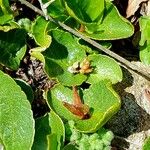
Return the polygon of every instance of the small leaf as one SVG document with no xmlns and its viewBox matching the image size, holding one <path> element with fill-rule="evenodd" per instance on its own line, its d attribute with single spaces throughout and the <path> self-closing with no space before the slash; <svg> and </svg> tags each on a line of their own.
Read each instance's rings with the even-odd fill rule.
<svg viewBox="0 0 150 150">
<path fill-rule="evenodd" d="M 20 62 L 25 54 L 26 50 L 25 37 L 26 39 L 26 32 L 24 30 L 20 29 L 16 29 L 12 30 L 8 31 L 10 32 L 6 32 L 0 31 L 0 62 L 1 63 L 7 67 L 13 69 L 13 70 L 17 70 L 20 64 Z"/>
<path fill-rule="evenodd" d="M 43 54 L 45 58 L 45 70 L 47 74 L 51 77 L 57 78 L 59 82 L 60 82 L 65 85 L 69 86 L 74 85 L 79 85 L 86 80 L 87 77 L 85 75 L 81 74 L 74 74 L 70 72 L 69 72 L 68 68 L 74 64 L 75 62 L 83 60 L 86 56 L 86 54 L 84 50 L 80 44 L 78 42 L 76 38 L 69 33 L 61 30 L 53 30 L 52 33 L 53 40 L 51 45 L 50 46 L 47 50 L 43 52 Z"/>
<path fill-rule="evenodd" d="M 42 47 L 35 47 L 37 48 L 30 49 L 30 53 L 31 57 L 35 58 L 39 60 L 44 64 L 45 64 L 45 59 L 43 55 L 41 53 L 43 50 L 44 52 L 46 48 Z"/>
<path fill-rule="evenodd" d="M 6 150 L 26 150 L 31 148 L 33 142 L 34 132 L 34 122 L 30 104 L 26 97 L 26 95 L 22 92 L 20 88 L 11 77 L 5 74 L 1 71 L 0 72 L 0 108 L 1 112 L 0 119 L 1 117 L 0 130 L 0 138 Z"/>
<path fill-rule="evenodd" d="M 93 72 L 91 73 L 90 74 L 88 79 L 87 82 L 92 83 L 99 82 L 100 80 L 109 79 L 110 79 L 110 81 L 114 84 L 121 81 L 122 79 L 122 72 L 120 67 L 115 60 L 107 56 L 98 54 L 92 54 L 94 55 L 89 55 L 88 58 L 90 60 L 92 68 L 93 68 Z"/>
<path fill-rule="evenodd" d="M 38 17 L 35 21 L 32 27 L 32 33 L 35 40 L 38 45 L 45 48 L 49 47 L 51 43 L 51 37 L 49 34 L 48 36 L 47 29 L 49 22 L 47 21 L 42 17 Z"/>
<path fill-rule="evenodd" d="M 88 105 L 90 109 L 90 117 L 91 118 L 82 120 L 77 116 L 70 112 L 63 104 L 63 102 L 67 102 L 68 103 L 73 104 L 73 95 L 72 91 L 68 88 L 61 85 L 58 85 L 54 87 L 51 91 L 52 92 L 48 92 L 48 102 L 51 108 L 52 109 L 61 117 L 68 120 L 73 120 L 75 121 L 75 125 L 78 130 L 82 132 L 89 133 L 95 132 L 97 130 L 101 127 L 118 111 L 120 107 L 120 100 L 118 96 L 112 88 L 110 83 L 106 81 L 101 81 L 91 85 L 88 90 L 83 90 L 83 96 L 82 100 L 84 101 L 84 104 Z"/>
</svg>

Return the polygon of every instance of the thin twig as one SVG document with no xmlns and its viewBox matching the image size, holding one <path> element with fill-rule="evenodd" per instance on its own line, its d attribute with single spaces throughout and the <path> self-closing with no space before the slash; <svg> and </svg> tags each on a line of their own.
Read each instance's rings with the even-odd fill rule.
<svg viewBox="0 0 150 150">
<path fill-rule="evenodd" d="M 47 16 L 49 20 L 57 24 L 64 29 L 73 34 L 89 43 L 100 50 L 101 51 L 105 52 L 107 54 L 117 60 L 121 63 L 121 66 L 126 67 L 131 70 L 140 75 L 144 77 L 148 80 L 150 81 L 150 75 L 147 73 L 141 70 L 140 69 L 137 65 L 133 64 L 129 61 L 125 59 L 117 54 L 104 47 L 95 41 L 90 39 L 91 38 L 89 38 L 78 32 L 61 22 L 56 20 L 49 16 Z M 20 2 L 33 10 L 42 16 L 44 16 L 44 13 L 39 9 L 25 0 L 19 0 Z"/>
</svg>

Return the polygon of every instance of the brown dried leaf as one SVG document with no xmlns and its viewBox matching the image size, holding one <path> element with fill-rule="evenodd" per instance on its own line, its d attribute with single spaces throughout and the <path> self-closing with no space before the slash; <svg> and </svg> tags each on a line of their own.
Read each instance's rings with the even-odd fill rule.
<svg viewBox="0 0 150 150">
<path fill-rule="evenodd" d="M 130 17 L 130 16 L 134 15 L 134 14 L 137 10 L 138 9 L 140 4 L 143 2 L 149 1 L 147 0 L 129 0 L 128 2 L 128 6 L 126 12 L 126 18 Z"/>
</svg>

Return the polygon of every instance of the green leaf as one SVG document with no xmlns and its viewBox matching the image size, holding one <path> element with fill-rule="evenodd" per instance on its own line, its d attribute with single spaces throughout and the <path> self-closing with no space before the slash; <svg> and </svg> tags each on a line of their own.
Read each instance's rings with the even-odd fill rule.
<svg viewBox="0 0 150 150">
<path fill-rule="evenodd" d="M 74 17 L 77 21 L 85 26 L 85 31 L 81 32 L 85 35 L 93 39 L 100 40 L 110 40 L 126 38 L 131 36 L 134 32 L 134 30 L 132 24 L 127 20 L 120 15 L 116 7 L 110 2 L 106 2 L 105 7 L 103 18 L 102 22 L 100 24 L 98 21 L 89 23 L 81 21 L 77 15 L 77 12 L 80 8 L 79 4 L 72 7 L 70 7 L 71 3 L 68 4 L 68 1 L 70 0 L 66 0 L 66 8 L 70 16 Z M 79 10 L 78 14 L 79 12 L 82 17 L 83 14 Z M 97 8 L 99 8 L 99 5 L 97 5 Z M 92 2 L 95 3 L 95 2 L 96 1 Z"/>
<path fill-rule="evenodd" d="M 9 2 L 8 0 L 0 0 L 0 7 L 3 13 L 6 14 L 11 14 L 12 12 L 10 7 Z"/>
<path fill-rule="evenodd" d="M 50 124 L 49 115 L 48 113 L 46 116 L 39 118 L 35 120 L 35 133 L 34 142 L 32 146 L 32 150 L 47 150 L 48 146 L 48 143 L 47 136 L 51 134 Z"/>
<path fill-rule="evenodd" d="M 51 45 L 50 46 L 43 54 L 45 58 L 45 70 L 47 74 L 51 77 L 57 78 L 61 83 L 68 86 L 75 85 L 79 85 L 86 80 L 87 77 L 85 75 L 81 74 L 74 74 L 70 72 L 69 72 L 68 68 L 74 64 L 75 62 L 83 60 L 86 56 L 86 54 L 82 47 L 78 42 L 76 38 L 69 33 L 61 30 L 53 30 L 52 33 L 53 40 Z"/>
<path fill-rule="evenodd" d="M 9 5 L 9 1 L 7 0 L 0 0 L 0 25 L 3 25 L 9 22 L 9 21 L 13 19 L 13 17 L 11 9 Z"/>
<path fill-rule="evenodd" d="M 139 20 L 141 34 L 141 38 L 139 43 L 140 47 L 140 57 L 141 61 L 145 64 L 150 65 L 150 17 L 148 16 L 142 16 Z"/>
<path fill-rule="evenodd" d="M 31 104 L 34 99 L 34 96 L 33 91 L 30 85 L 28 84 L 23 80 L 19 79 L 15 79 L 16 83 L 21 87 L 22 91 L 26 94 L 27 98 L 28 99 Z"/>
<path fill-rule="evenodd" d="M 38 119 L 36 119 L 35 126 L 35 134 L 34 143 L 32 147 L 32 150 L 48 150 L 46 149 L 53 150 L 60 150 L 61 146 L 63 146 L 63 143 L 65 139 L 65 132 L 64 125 L 62 121 L 56 113 L 51 110 L 52 111 L 45 116 Z"/>
<path fill-rule="evenodd" d="M 114 84 L 121 81 L 122 79 L 122 71 L 120 67 L 115 60 L 107 56 L 98 54 L 92 54 L 94 55 L 89 55 L 88 58 L 91 63 L 92 68 L 94 68 L 92 74 L 91 72 L 87 81 L 87 82 L 92 83 L 99 82 L 100 80 L 109 79 L 110 79 L 110 81 Z"/>
<path fill-rule="evenodd" d="M 57 142 L 57 146 L 56 148 L 57 150 L 61 150 L 62 147 L 65 140 L 65 130 L 64 125 L 61 119 L 55 112 L 51 110 L 50 115 L 50 121 L 51 133 L 52 135 L 50 139 L 51 139 L 55 136 L 53 135 L 56 135 Z M 51 141 L 52 140 L 48 140 L 50 141 L 49 146 L 50 144 L 53 148 L 53 140 Z M 52 147 L 51 150 L 54 150 Z"/>
<path fill-rule="evenodd" d="M 10 76 L 7 75 L 0 71 L 0 109 L 1 111 L 0 116 L 1 120 L 0 127 L 0 138 L 6 150 L 26 150 L 31 148 L 33 142 L 34 132 L 34 122 L 30 104 L 26 97 L 26 96 L 21 90 L 21 89 Z"/>
<path fill-rule="evenodd" d="M 20 29 L 15 29 L 8 32 L 6 32 L 0 31 L 0 62 L 1 63 L 7 67 L 13 69 L 13 70 L 17 70 L 20 64 L 20 62 L 24 56 L 26 51 L 26 43 L 25 45 L 26 32 L 24 30 Z"/>
<path fill-rule="evenodd" d="M 94 21 L 98 18 L 98 21 L 102 18 L 104 9 L 104 0 L 95 0 L 94 2 L 91 0 L 76 0 L 78 1 L 72 0 L 65 0 L 66 9 L 67 9 L 70 15 L 76 19 L 81 23 L 86 22 L 86 23 L 90 23 Z"/>
<path fill-rule="evenodd" d="M 18 25 L 19 24 L 21 28 L 25 29 L 28 33 L 31 33 L 31 29 L 32 23 L 28 18 L 22 18 L 18 21 Z"/>
<path fill-rule="evenodd" d="M 150 137 L 148 137 L 145 141 L 143 146 L 143 150 L 149 150 L 150 148 Z"/>
<path fill-rule="evenodd" d="M 68 120 L 73 120 L 75 121 L 75 125 L 78 130 L 82 132 L 89 133 L 95 132 L 97 130 L 101 127 L 118 111 L 120 107 L 120 100 L 118 96 L 114 90 L 112 88 L 110 82 L 102 81 L 90 85 L 89 89 L 83 90 L 82 90 L 84 103 L 90 107 L 90 111 L 91 117 L 88 119 L 81 120 L 79 117 L 73 114 L 63 105 L 63 101 L 67 102 L 68 103 L 73 104 L 73 97 L 72 90 L 68 88 L 61 85 L 58 85 L 54 87 L 51 91 L 52 92 L 48 92 L 48 102 L 51 108 L 52 109 L 61 117 Z"/>
<path fill-rule="evenodd" d="M 21 27 L 17 24 L 17 23 L 13 21 L 10 21 L 5 24 L 1 26 L 0 25 L 0 30 L 6 32 L 7 32 L 14 29 L 19 28 Z M 3 18 L 2 19 L 4 22 Z M 5 14 L 5 16 L 6 16 L 6 15 Z M 5 19 L 5 21 L 6 21 L 6 20 Z M 7 21 L 8 21 L 8 20 L 7 19 Z"/>
<path fill-rule="evenodd" d="M 45 63 L 45 59 L 43 55 L 41 53 L 43 50 L 44 52 L 46 48 L 42 47 L 36 47 L 32 49 L 30 49 L 30 52 L 29 52 L 31 56 L 32 57 L 37 59 L 41 61 L 41 63 L 42 61 L 44 65 Z"/>
<path fill-rule="evenodd" d="M 6 15 L 0 16 L 0 25 L 4 25 L 5 24 L 12 20 L 13 16 L 12 18 L 12 15 L 8 15 L 10 14 Z M 3 27 L 1 26 L 0 26 L 1 28 Z M 8 26 L 8 25 L 7 24 L 7 26 Z"/>
<path fill-rule="evenodd" d="M 50 46 L 51 42 L 51 37 L 49 34 L 48 36 L 47 29 L 49 22 L 47 21 L 42 17 L 37 17 L 37 18 L 34 23 L 32 27 L 32 32 L 35 42 L 40 46 L 46 48 Z"/>
<path fill-rule="evenodd" d="M 55 0 L 54 2 L 50 4 L 48 8 L 47 7 L 48 14 L 54 18 L 59 18 L 59 21 L 63 21 L 66 20 L 67 16 L 68 17 L 62 4 L 62 0 Z"/>
<path fill-rule="evenodd" d="M 147 42 L 143 45 L 145 46 L 141 46 L 140 49 L 140 58 L 143 63 L 147 65 L 150 65 L 150 44 L 147 44 Z"/>
<path fill-rule="evenodd" d="M 74 147 L 76 146 L 71 143 L 67 144 L 63 149 L 64 150 L 78 150 L 78 148 Z"/>
</svg>

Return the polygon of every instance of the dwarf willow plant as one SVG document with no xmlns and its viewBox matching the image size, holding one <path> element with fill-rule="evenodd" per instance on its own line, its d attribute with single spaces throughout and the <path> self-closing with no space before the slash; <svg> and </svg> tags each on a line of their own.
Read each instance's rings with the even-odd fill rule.
<svg viewBox="0 0 150 150">
<path fill-rule="evenodd" d="M 120 108 L 120 99 L 118 95 L 112 87 L 112 85 L 122 81 L 122 72 L 120 67 L 115 60 L 105 55 L 99 53 L 90 47 L 80 39 L 61 29 L 55 24 L 45 19 L 44 17 L 38 16 L 32 21 L 28 18 L 21 18 L 21 16 L 16 16 L 16 12 L 11 10 L 8 0 L 0 0 L 0 64 L 14 71 L 18 69 L 23 58 L 28 51 L 32 58 L 39 59 L 44 65 L 44 70 L 48 77 L 57 80 L 57 84 L 50 90 L 45 92 L 45 99 L 51 111 L 44 116 L 35 120 L 33 117 L 30 104 L 33 100 L 33 92 L 30 86 L 26 83 L 20 80 L 13 81 L 15 80 L 0 70 L 0 111 L 1 109 L 0 140 L 2 146 L 7 150 L 27 150 L 31 149 L 36 150 L 47 150 L 45 149 L 55 150 L 64 148 L 69 149 L 65 147 L 66 135 L 64 123 L 65 124 L 71 120 L 74 122 L 74 129 L 78 131 L 78 133 L 83 135 L 96 133 Z M 114 4 L 109 1 L 99 0 L 91 1 L 93 0 L 55 0 L 47 9 L 47 13 L 52 16 L 52 17 L 69 25 L 83 34 L 93 39 L 103 41 L 104 46 L 110 47 L 110 44 L 105 40 L 112 40 L 130 37 L 134 33 L 132 24 L 121 16 Z M 31 44 L 27 42 L 27 38 L 35 41 L 35 47 L 29 50 L 27 49 L 27 45 Z M 77 87 L 76 94 L 73 94 L 72 87 Z M 84 110 L 87 110 L 88 117 L 84 118 L 85 113 Z M 82 143 L 78 142 L 76 147 L 80 147 Z M 108 145 L 103 145 L 110 147 L 110 140 Z M 83 85 L 88 85 L 87 87 Z"/>
</svg>

